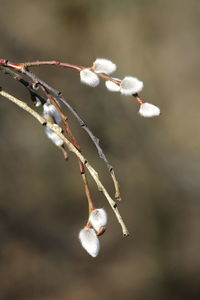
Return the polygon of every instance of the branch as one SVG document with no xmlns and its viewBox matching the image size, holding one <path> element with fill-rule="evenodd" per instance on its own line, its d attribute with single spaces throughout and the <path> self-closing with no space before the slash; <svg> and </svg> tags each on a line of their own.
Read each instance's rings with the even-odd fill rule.
<svg viewBox="0 0 200 300">
<path fill-rule="evenodd" d="M 6 92 L 1 88 L 0 89 L 0 95 L 11 101 L 34 117 L 41 125 L 46 126 L 56 133 L 63 141 L 70 151 L 74 153 L 77 157 L 86 167 L 96 183 L 99 190 L 101 190 L 110 205 L 114 212 L 118 221 L 121 226 L 124 237 L 129 235 L 129 233 L 120 214 L 116 203 L 111 197 L 106 189 L 100 180 L 97 172 L 87 160 L 77 149 L 63 134 L 62 132 L 63 132 L 62 128 L 57 125 L 51 123 L 45 119 L 36 112 L 29 106 L 24 102 L 20 100 Z"/>
<path fill-rule="evenodd" d="M 68 117 L 65 115 L 63 113 L 60 107 L 57 103 L 53 96 L 50 94 L 49 93 L 43 85 L 40 85 L 40 87 L 50 101 L 52 105 L 54 105 L 60 115 L 61 119 L 62 119 L 65 130 L 66 133 L 71 140 L 73 144 L 80 153 L 82 152 L 80 147 L 71 131 L 67 119 L 68 121 Z M 89 186 L 89 185 L 85 171 L 85 168 L 83 163 L 78 159 L 80 173 L 83 181 L 85 193 L 88 201 L 89 211 L 90 213 L 94 208 L 94 207 L 90 191 Z"/>
<path fill-rule="evenodd" d="M 30 78 L 33 82 L 35 84 L 39 83 L 41 85 L 50 93 L 55 97 L 58 99 L 67 107 L 77 120 L 82 128 L 85 130 L 94 144 L 98 152 L 100 158 L 103 160 L 107 167 L 110 173 L 111 177 L 112 178 L 115 190 L 115 199 L 120 201 L 121 199 L 119 184 L 115 174 L 113 166 L 111 165 L 101 147 L 99 143 L 99 138 L 95 136 L 91 130 L 89 128 L 86 123 L 77 112 L 68 102 L 62 95 L 61 92 L 48 85 L 48 84 L 39 78 L 33 73 L 32 72 L 25 69 L 24 68 L 24 67 L 31 66 L 38 66 L 39 61 L 34 63 L 25 63 L 18 71 L 23 73 Z M 13 77 L 13 78 L 18 80 L 17 76 L 21 78 L 23 81 L 22 77 L 9 69 L 7 68 L 14 66 L 15 70 L 17 65 L 6 61 L 3 61 L 0 68 L 5 73 L 7 73 Z M 45 62 L 42 64 L 51 65 L 57 65 L 61 66 L 70 67 L 68 66 L 79 67 L 73 65 L 67 64 L 59 64 L 55 62 L 57 61 L 54 61 L 50 62 Z"/>
<path fill-rule="evenodd" d="M 33 82 L 37 83 L 37 82 L 44 86 L 45 88 L 64 103 L 79 122 L 81 126 L 88 134 L 95 145 L 98 151 L 99 156 L 103 159 L 109 171 L 113 181 L 115 189 L 115 197 L 117 200 L 121 200 L 120 192 L 119 188 L 119 184 L 116 178 L 114 170 L 112 165 L 110 164 L 103 151 L 99 144 L 99 140 L 92 132 L 88 127 L 81 117 L 78 114 L 66 100 L 63 96 L 61 92 L 53 88 L 47 84 L 30 71 L 24 70 L 23 69 L 23 73 L 33 80 Z"/>
<path fill-rule="evenodd" d="M 46 101 L 46 99 L 45 99 L 38 94 L 35 90 L 37 89 L 37 86 L 24 79 L 23 77 L 14 71 L 5 67 L 0 65 L 0 71 L 6 75 L 9 75 L 14 79 L 20 83 L 29 91 L 31 98 L 34 104 L 36 102 L 35 98 L 37 97 L 41 102 L 43 105 Z"/>
</svg>

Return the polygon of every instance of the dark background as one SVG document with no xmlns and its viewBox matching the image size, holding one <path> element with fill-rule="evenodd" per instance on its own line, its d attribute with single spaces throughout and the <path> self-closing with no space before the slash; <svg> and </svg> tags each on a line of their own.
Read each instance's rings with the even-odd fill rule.
<svg viewBox="0 0 200 300">
<path fill-rule="evenodd" d="M 92 193 L 97 207 L 105 207 L 109 216 L 107 232 L 101 239 L 101 251 L 97 258 L 90 257 L 81 246 L 78 240 L 78 233 L 87 220 L 87 205 L 75 157 L 71 153 L 69 162 L 65 163 L 61 154 L 46 137 L 40 125 L 26 113 L 1 97 L 0 102 L 0 299 L 7 300 L 86 300 L 113 299 L 118 300 L 185 299 L 196 300 L 200 298 L 200 186 L 199 91 L 200 2 L 196 0 L 174 0 L 169 1 L 153 0 L 113 1 L 109 0 L 95 1 L 84 0 L 62 1 L 51 0 L 47 1 L 7 1 L 0 0 L 0 57 L 16 62 L 57 59 L 66 62 L 90 66 L 97 56 L 113 60 L 119 66 L 115 76 L 122 78 L 126 75 L 133 75 L 144 81 L 144 89 L 141 95 L 147 101 L 159 106 L 162 112 L 160 118 L 144 119 L 137 114 L 138 106 L 133 98 L 107 91 L 103 84 L 94 89 L 80 84 L 79 75 L 71 70 L 64 70 L 57 67 L 45 67 L 35 68 L 35 72 L 43 79 L 62 91 L 64 95 L 79 112 L 90 127 L 101 140 L 101 144 L 114 167 L 120 182 L 123 199 L 120 210 L 130 231 L 130 238 L 123 238 L 118 224 L 104 197 L 96 191 L 96 187 L 91 180 Z M 113 195 L 112 182 L 102 161 L 98 158 L 95 148 L 85 133 L 68 111 L 70 125 L 88 159 L 96 166 L 103 181 Z M 0 74 L 1 85 L 9 92 L 29 103 L 28 92 L 11 79 Z"/>
</svg>

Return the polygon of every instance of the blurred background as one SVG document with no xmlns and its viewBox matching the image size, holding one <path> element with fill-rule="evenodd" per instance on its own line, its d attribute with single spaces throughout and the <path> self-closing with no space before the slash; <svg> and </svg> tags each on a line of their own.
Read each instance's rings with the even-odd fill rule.
<svg viewBox="0 0 200 300">
<path fill-rule="evenodd" d="M 98 192 L 94 183 L 90 180 L 93 197 L 97 207 L 104 207 L 110 216 L 107 231 L 101 238 L 101 248 L 99 256 L 95 259 L 89 256 L 79 243 L 78 234 L 87 219 L 87 205 L 76 159 L 71 152 L 69 162 L 64 162 L 62 155 L 46 137 L 42 128 L 33 118 L 2 97 L 0 101 L 0 299 L 5 300 L 86 300 L 112 299 L 119 300 L 183 299 L 200 300 L 200 188 L 199 88 L 200 1 L 194 0 L 175 0 L 171 1 L 151 0 L 95 0 L 0 1 L 0 56 L 15 62 L 56 59 L 66 62 L 88 66 L 99 56 L 113 60 L 119 66 L 115 76 L 121 78 L 127 75 L 135 76 L 144 81 L 144 89 L 141 94 L 145 100 L 160 107 L 162 112 L 160 118 L 146 119 L 138 116 L 138 106 L 134 98 L 107 91 L 103 83 L 95 89 L 80 84 L 79 73 L 51 66 L 35 68 L 36 74 L 53 86 L 60 90 L 100 139 L 102 147 L 113 165 L 120 183 L 123 200 L 119 207 L 130 232 L 130 237 L 123 238 L 118 224 L 103 195 Z M 99 159 L 94 146 L 71 114 L 67 112 L 72 129 L 86 156 L 99 172 L 100 177 L 112 195 L 114 191 L 111 180 L 103 161 Z M 0 74 L 1 86 L 7 91 L 31 104 L 27 91 L 7 76 Z"/>
</svg>

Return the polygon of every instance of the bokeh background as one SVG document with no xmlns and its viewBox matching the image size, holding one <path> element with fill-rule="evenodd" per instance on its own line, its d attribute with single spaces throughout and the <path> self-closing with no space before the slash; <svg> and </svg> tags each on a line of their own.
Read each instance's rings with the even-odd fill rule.
<svg viewBox="0 0 200 300">
<path fill-rule="evenodd" d="M 200 162 L 199 113 L 200 109 L 199 88 L 200 2 L 196 0 L 123 0 L 90 0 L 6 1 L 0 0 L 0 57 L 16 62 L 57 59 L 66 62 L 90 66 L 97 56 L 113 60 L 119 66 L 115 76 L 122 78 L 126 75 L 133 75 L 144 81 L 145 87 L 141 95 L 147 101 L 159 106 L 162 112 L 160 118 L 144 119 L 138 115 L 138 106 L 134 99 L 106 91 L 103 84 L 94 89 L 80 84 L 79 75 L 75 72 L 52 67 L 35 68 L 35 72 L 43 79 L 62 91 L 64 95 L 86 121 L 88 125 L 101 140 L 101 144 L 114 167 L 120 182 L 123 199 L 120 209 L 130 231 L 130 237 L 123 238 L 118 224 L 104 197 L 97 191 L 94 182 L 90 180 L 93 195 L 97 207 L 104 207 L 108 211 L 109 222 L 106 234 L 101 237 L 101 251 L 97 258 L 91 258 L 81 246 L 78 240 L 78 233 L 87 220 L 87 205 L 75 157 L 71 153 L 69 162 L 65 163 L 61 154 L 46 137 L 40 125 L 23 111 L 1 97 L 0 104 L 0 300 L 86 300 L 113 299 L 117 300 L 186 299 L 195 300 L 200 299 Z M 87 158 L 96 166 L 103 181 L 113 195 L 112 182 L 103 163 L 98 157 L 95 149 L 88 137 L 71 115 L 67 112 L 71 126 Z M 10 78 L 0 73 L 1 86 L 9 92 L 30 103 L 27 91 Z"/>
</svg>

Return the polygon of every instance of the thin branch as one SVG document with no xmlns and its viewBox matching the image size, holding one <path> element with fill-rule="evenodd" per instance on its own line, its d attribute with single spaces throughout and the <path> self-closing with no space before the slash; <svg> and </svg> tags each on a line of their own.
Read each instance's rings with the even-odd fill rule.
<svg viewBox="0 0 200 300">
<path fill-rule="evenodd" d="M 99 157 L 103 160 L 107 167 L 109 171 L 113 181 L 115 189 L 115 199 L 119 201 L 121 200 L 120 190 L 119 188 L 119 184 L 115 174 L 113 166 L 111 165 L 101 147 L 99 143 L 99 138 L 96 137 L 91 130 L 87 125 L 85 122 L 71 105 L 66 101 L 62 95 L 60 95 L 59 98 L 62 102 L 70 111 L 75 117 L 78 121 L 80 125 L 87 133 L 91 139 L 95 146 L 98 152 Z"/>
<path fill-rule="evenodd" d="M 121 200 L 121 198 L 118 180 L 116 178 L 114 170 L 112 165 L 110 164 L 103 151 L 99 144 L 99 140 L 92 132 L 88 127 L 87 125 L 79 115 L 66 100 L 63 96 L 61 92 L 53 88 L 47 84 L 30 71 L 24 70 L 23 69 L 23 73 L 33 80 L 33 82 L 37 82 L 41 84 L 50 92 L 56 97 L 62 101 L 68 108 L 78 121 L 81 126 L 88 134 L 95 145 L 97 149 L 99 155 L 101 159 L 103 159 L 111 175 L 114 184 L 115 190 L 115 196 L 116 200 Z"/>
<path fill-rule="evenodd" d="M 84 173 L 83 172 L 82 177 L 84 183 L 85 193 L 87 197 L 88 201 L 88 202 L 89 216 L 91 212 L 91 211 L 95 209 L 95 207 L 93 203 L 90 191 L 88 184 L 88 179 L 87 181 L 86 173 Z"/>
<path fill-rule="evenodd" d="M 38 94 L 35 90 L 33 84 L 26 80 L 18 73 L 6 67 L 2 66 L 0 66 L 0 71 L 6 75 L 10 75 L 11 77 L 20 83 L 29 91 L 31 98 L 31 99 L 35 105 L 36 100 L 35 98 L 37 97 L 43 105 L 46 101 L 46 99 L 45 99 Z"/>
<path fill-rule="evenodd" d="M 115 174 L 113 166 L 110 164 L 108 160 L 99 143 L 99 138 L 97 138 L 89 128 L 86 123 L 80 116 L 77 112 L 68 102 L 62 95 L 61 92 L 53 88 L 39 78 L 33 73 L 29 71 L 22 67 L 22 63 L 21 65 L 21 69 L 17 68 L 18 65 L 12 63 L 5 60 L 0 60 L 0 64 L 1 68 L 6 74 L 6 70 L 9 70 L 9 75 L 11 75 L 15 80 L 17 74 L 13 71 L 7 69 L 9 67 L 14 68 L 19 71 L 31 78 L 34 83 L 35 84 L 39 83 L 41 85 L 58 99 L 67 107 L 77 120 L 82 128 L 84 129 L 91 139 L 95 146 L 98 152 L 99 157 L 103 160 L 107 167 L 110 173 L 111 177 L 112 178 L 115 190 L 115 199 L 120 201 L 121 199 L 119 184 Z M 44 62 L 44 64 L 50 65 L 52 64 L 59 65 L 61 64 L 56 64 L 56 60 L 51 62 Z M 34 63 L 30 63 L 29 64 L 38 66 L 39 61 Z M 28 66 L 28 63 L 25 63 L 24 66 Z M 66 66 L 70 64 L 65 64 Z M 69 66 L 73 66 L 75 65 L 71 65 Z"/>
<path fill-rule="evenodd" d="M 40 85 L 40 87 L 50 101 L 52 105 L 54 105 L 60 115 L 61 118 L 63 122 L 66 134 L 68 135 L 71 140 L 73 144 L 80 153 L 81 151 L 81 149 L 75 138 L 70 129 L 68 122 L 67 123 L 68 117 L 65 115 L 64 115 L 60 107 L 57 103 L 52 95 L 50 94 L 49 93 L 43 85 Z M 85 168 L 83 163 L 78 159 L 80 173 L 83 181 L 84 187 L 85 192 L 88 203 L 89 209 L 89 213 L 91 212 L 94 207 L 90 191 L 89 186 L 89 185 L 85 171 Z"/>
<path fill-rule="evenodd" d="M 53 61 L 41 61 L 27 62 L 19 64 L 22 68 L 24 68 L 36 66 L 49 65 L 53 65 L 62 67 L 69 68 L 79 71 L 80 71 L 84 68 L 81 66 L 79 66 L 67 63 L 63 63 L 59 61 L 55 60 Z"/>
<path fill-rule="evenodd" d="M 1 89 L 0 91 L 0 95 L 1 95 L 21 108 L 27 112 L 35 118 L 38 122 L 44 126 L 46 126 L 56 133 L 63 141 L 70 151 L 74 153 L 78 158 L 86 167 L 93 178 L 98 187 L 102 192 L 106 198 L 114 212 L 118 221 L 121 226 L 124 237 L 129 235 L 129 233 L 123 220 L 120 214 L 116 203 L 111 197 L 106 189 L 100 180 L 97 172 L 87 160 L 77 149 L 63 134 L 62 132 L 62 128 L 57 125 L 51 123 L 45 119 L 36 112 L 29 106 L 24 102 L 20 100 Z"/>
<path fill-rule="evenodd" d="M 71 139 L 75 147 L 81 152 L 80 146 L 78 144 L 69 127 L 68 122 L 67 123 L 68 117 L 64 115 L 60 107 L 54 99 L 54 98 L 43 85 L 37 84 L 38 85 L 39 85 L 42 90 L 45 94 L 45 95 L 56 108 L 60 114 L 61 117 L 64 125 L 65 130 L 67 134 Z M 31 98 L 32 98 L 32 94 L 34 94 L 34 96 L 40 97 L 41 102 L 43 103 L 47 102 L 44 99 L 37 94 L 32 91 L 33 86 L 34 85 L 29 82 L 25 80 L 17 73 L 7 68 L 1 67 L 0 68 L 5 74 L 9 74 L 10 75 L 15 79 L 17 80 L 25 86 L 31 94 Z M 89 213 L 92 209 L 90 208 L 94 207 L 93 203 L 91 206 L 92 200 L 91 194 L 89 190 L 89 185 L 85 171 L 85 169 L 83 163 L 78 159 L 80 173 L 83 181 L 84 187 L 85 192 L 89 207 Z M 64 147 L 64 145 L 58 147 L 62 150 L 64 157 L 64 159 L 67 160 L 68 156 L 66 151 Z"/>
<path fill-rule="evenodd" d="M 62 101 L 76 118 L 81 126 L 88 134 L 95 145 L 97 149 L 99 156 L 99 157 L 103 159 L 111 175 L 114 184 L 115 190 L 115 199 L 117 200 L 121 200 L 119 185 L 117 178 L 116 178 L 113 166 L 110 164 L 103 151 L 99 144 L 99 140 L 92 132 L 87 125 L 79 115 L 66 100 L 63 96 L 61 92 L 55 89 L 50 86 L 45 82 L 39 78 L 34 74 L 31 71 L 23 70 L 23 73 L 33 80 L 33 82 L 42 84 L 44 87 L 56 97 Z"/>
</svg>

